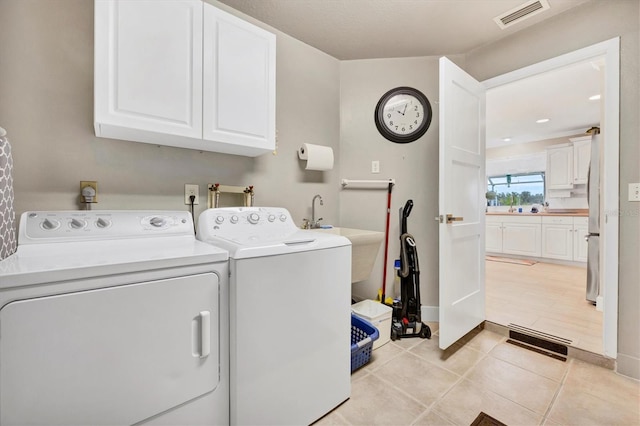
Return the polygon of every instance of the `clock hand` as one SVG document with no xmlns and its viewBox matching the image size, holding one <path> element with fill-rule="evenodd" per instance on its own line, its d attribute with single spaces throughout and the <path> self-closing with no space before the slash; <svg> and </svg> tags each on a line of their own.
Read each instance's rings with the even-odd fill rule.
<svg viewBox="0 0 640 426">
<path fill-rule="evenodd" d="M 402 112 L 398 111 L 397 111 L 398 113 L 403 115 L 404 116 L 408 105 L 409 104 L 405 103 L 404 108 Z"/>
</svg>

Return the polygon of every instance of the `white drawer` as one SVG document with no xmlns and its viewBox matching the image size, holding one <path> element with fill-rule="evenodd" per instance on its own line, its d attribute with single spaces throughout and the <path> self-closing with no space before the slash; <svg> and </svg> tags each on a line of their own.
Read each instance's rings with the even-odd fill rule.
<svg viewBox="0 0 640 426">
<path fill-rule="evenodd" d="M 542 223 L 545 224 L 556 224 L 569 225 L 573 225 L 574 221 L 572 216 L 543 216 L 542 219 Z"/>
<path fill-rule="evenodd" d="M 508 215 L 502 216 L 502 223 L 535 224 L 541 224 L 541 216 L 525 215 L 519 215 L 516 213 Z"/>
<path fill-rule="evenodd" d="M 573 224 L 576 226 L 588 226 L 588 224 L 589 218 L 587 217 L 582 216 L 578 217 L 573 217 Z"/>
</svg>

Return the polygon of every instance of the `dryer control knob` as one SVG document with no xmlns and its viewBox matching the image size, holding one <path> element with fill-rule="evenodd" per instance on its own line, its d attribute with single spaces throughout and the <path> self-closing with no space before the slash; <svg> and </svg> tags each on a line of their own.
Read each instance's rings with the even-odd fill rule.
<svg viewBox="0 0 640 426">
<path fill-rule="evenodd" d="M 218 224 L 222 224 L 224 221 L 224 217 L 222 216 L 217 216 L 215 220 L 216 223 Z"/>
<path fill-rule="evenodd" d="M 74 218 L 74 219 L 71 220 L 69 224 L 71 228 L 76 229 L 81 229 L 85 227 L 86 223 L 86 222 Z"/>
<path fill-rule="evenodd" d="M 57 229 L 60 225 L 59 222 L 58 222 L 54 220 L 46 219 L 41 223 L 41 227 L 46 230 L 53 230 Z"/>
<path fill-rule="evenodd" d="M 96 226 L 103 229 L 109 227 L 111 224 L 112 223 L 108 220 L 103 218 L 98 218 L 96 222 Z"/>
<path fill-rule="evenodd" d="M 260 218 L 259 214 L 255 213 L 251 213 L 248 217 L 248 221 L 252 224 L 257 224 Z"/>
<path fill-rule="evenodd" d="M 166 222 L 164 218 L 163 217 L 155 216 L 157 217 L 152 217 L 149 222 L 153 227 L 157 227 L 157 228 L 165 226 Z"/>
<path fill-rule="evenodd" d="M 287 220 L 287 216 L 285 214 L 281 214 L 279 218 L 281 222 L 285 222 Z"/>
<path fill-rule="evenodd" d="M 238 222 L 239 219 L 238 216 L 234 215 L 232 217 L 231 215 L 230 222 L 233 224 L 239 223 Z"/>
<path fill-rule="evenodd" d="M 268 216 L 268 221 L 270 222 L 274 222 L 276 218 L 275 215 L 272 214 Z"/>
</svg>

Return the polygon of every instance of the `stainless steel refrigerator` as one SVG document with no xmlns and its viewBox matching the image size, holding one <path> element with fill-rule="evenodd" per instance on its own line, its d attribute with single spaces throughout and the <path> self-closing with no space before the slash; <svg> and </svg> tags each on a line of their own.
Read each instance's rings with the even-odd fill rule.
<svg viewBox="0 0 640 426">
<path fill-rule="evenodd" d="M 594 127 L 589 130 L 592 136 L 591 145 L 591 153 L 587 187 L 588 197 L 589 216 L 588 221 L 588 234 L 586 237 L 588 244 L 587 278 L 586 289 L 586 300 L 595 303 L 597 298 L 600 293 L 599 266 L 600 222 L 600 169 L 599 165 L 600 149 L 600 128 Z"/>
</svg>

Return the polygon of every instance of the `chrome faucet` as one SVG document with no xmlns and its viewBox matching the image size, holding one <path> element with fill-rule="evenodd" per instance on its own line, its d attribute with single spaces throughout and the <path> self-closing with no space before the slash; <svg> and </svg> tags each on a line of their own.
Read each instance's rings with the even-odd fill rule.
<svg viewBox="0 0 640 426">
<path fill-rule="evenodd" d="M 315 212 L 315 205 L 316 199 L 319 199 L 321 207 L 323 205 L 323 201 L 322 196 L 318 194 L 313 197 L 312 204 L 312 217 L 310 225 L 310 228 L 314 229 L 315 228 L 319 228 L 320 226 L 319 222 L 324 219 L 319 217 L 316 221 Z"/>
</svg>

